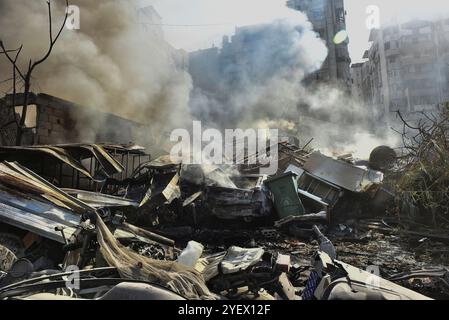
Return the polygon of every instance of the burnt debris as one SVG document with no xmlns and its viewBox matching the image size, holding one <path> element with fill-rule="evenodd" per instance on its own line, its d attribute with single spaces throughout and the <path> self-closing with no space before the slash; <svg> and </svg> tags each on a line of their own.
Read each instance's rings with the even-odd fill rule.
<svg viewBox="0 0 449 320">
<path fill-rule="evenodd" d="M 131 145 L 96 144 L 74 144 L 0 148 L 0 299 L 164 299 L 336 300 L 421 299 L 449 297 L 448 272 L 443 259 L 449 255 L 446 235 L 409 220 L 398 220 L 395 214 L 398 196 L 391 184 L 393 153 L 386 147 L 376 149 L 369 161 L 357 161 L 348 154 L 335 158 L 282 141 L 279 146 L 279 171 L 273 176 L 257 175 L 258 164 L 250 166 L 192 165 L 172 162 L 168 156 L 152 159 L 142 148 Z M 78 281 L 68 288 L 64 279 L 76 273 Z"/>
</svg>

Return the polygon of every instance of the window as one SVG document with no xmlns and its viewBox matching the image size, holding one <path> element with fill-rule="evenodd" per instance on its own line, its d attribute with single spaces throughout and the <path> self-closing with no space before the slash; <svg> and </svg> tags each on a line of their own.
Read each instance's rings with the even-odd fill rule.
<svg viewBox="0 0 449 320">
<path fill-rule="evenodd" d="M 337 22 L 345 23 L 345 13 L 343 8 L 337 8 L 336 11 L 336 16 Z"/>
</svg>

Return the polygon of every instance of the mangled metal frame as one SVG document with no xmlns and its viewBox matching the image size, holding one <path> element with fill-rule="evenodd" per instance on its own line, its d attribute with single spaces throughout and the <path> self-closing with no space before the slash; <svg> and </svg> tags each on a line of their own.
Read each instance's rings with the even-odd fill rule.
<svg viewBox="0 0 449 320">
<path fill-rule="evenodd" d="M 69 238 L 75 231 L 81 219 L 81 215 L 85 212 L 94 209 L 77 199 L 66 194 L 28 169 L 16 163 L 5 162 L 0 164 L 0 216 L 3 223 L 10 224 L 21 229 L 29 231 L 44 237 L 61 243 L 65 243 L 65 238 Z M 55 229 L 62 225 L 64 228 L 64 237 L 61 232 Z"/>
<path fill-rule="evenodd" d="M 134 170 L 150 160 L 151 156 L 144 153 L 144 148 L 133 145 L 127 146 L 123 145 L 101 144 L 61 144 L 59 145 L 27 146 L 0 147 L 0 161 L 16 161 L 32 170 L 48 180 L 53 182 L 62 187 L 76 189 L 80 189 L 92 191 L 97 191 L 101 187 L 102 192 L 113 194 L 114 181 L 120 182 L 128 177 Z"/>
<path fill-rule="evenodd" d="M 107 202 L 100 208 L 109 207 L 125 207 L 129 206 L 136 207 L 137 203 L 118 198 L 105 195 L 96 195 L 100 198 L 87 198 L 92 203 L 88 204 L 77 197 L 81 195 L 91 197 L 92 194 L 77 190 L 69 190 L 74 196 L 55 186 L 20 164 L 9 162 L 0 163 L 0 221 L 18 228 L 58 242 L 64 244 L 75 232 L 79 226 L 83 215 L 96 212 L 102 202 Z M 128 224 L 118 227 L 114 235 L 118 238 L 134 238 L 147 243 L 154 242 L 163 239 L 165 244 L 173 245 L 173 242 Z"/>
<path fill-rule="evenodd" d="M 86 168 L 82 163 L 82 159 L 94 158 L 98 161 L 103 173 L 108 177 L 123 171 L 124 167 L 107 152 L 102 146 L 94 144 L 75 144 L 71 145 L 36 146 L 21 147 L 0 147 L 0 160 L 7 161 L 13 160 L 21 163 L 26 166 L 34 161 L 42 160 L 48 157 L 59 162 L 64 163 L 93 181 L 100 182 L 104 180 L 94 176 L 91 172 L 91 168 Z"/>
</svg>

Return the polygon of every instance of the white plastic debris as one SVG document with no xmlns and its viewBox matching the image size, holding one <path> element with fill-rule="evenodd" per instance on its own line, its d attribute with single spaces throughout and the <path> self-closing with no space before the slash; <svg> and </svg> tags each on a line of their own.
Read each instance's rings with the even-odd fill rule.
<svg viewBox="0 0 449 320">
<path fill-rule="evenodd" d="M 250 267 L 258 263 L 264 254 L 264 250 L 260 248 L 247 249 L 234 246 L 229 248 L 226 255 L 224 259 L 221 263 L 221 267 L 223 274 L 231 274 L 239 272 L 245 270 Z"/>
<path fill-rule="evenodd" d="M 201 256 L 203 252 L 204 248 L 204 246 L 203 245 L 199 243 L 194 241 L 190 241 L 185 249 L 182 251 L 177 260 L 178 263 L 181 264 L 191 267 L 194 267 Z"/>
</svg>

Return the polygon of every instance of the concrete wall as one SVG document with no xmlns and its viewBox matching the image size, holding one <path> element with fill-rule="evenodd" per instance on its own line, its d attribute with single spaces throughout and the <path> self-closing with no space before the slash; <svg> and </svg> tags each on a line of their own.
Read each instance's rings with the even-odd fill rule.
<svg viewBox="0 0 449 320">
<path fill-rule="evenodd" d="M 146 128 L 142 124 L 110 114 L 92 111 L 92 117 L 98 117 L 99 120 L 97 124 L 94 119 L 84 123 L 78 115 L 85 111 L 81 109 L 87 108 L 56 97 L 44 94 L 31 94 L 29 100 L 29 105 L 36 106 L 36 127 L 28 129 L 23 141 L 23 145 L 35 145 L 90 142 L 103 143 L 127 144 L 131 142 L 139 143 L 138 138 L 143 136 Z M 3 100 L 4 108 L 12 107 L 12 96 L 8 95 Z M 23 94 L 16 95 L 16 106 L 23 106 Z M 84 130 L 94 132 L 92 141 L 86 141 Z"/>
</svg>

